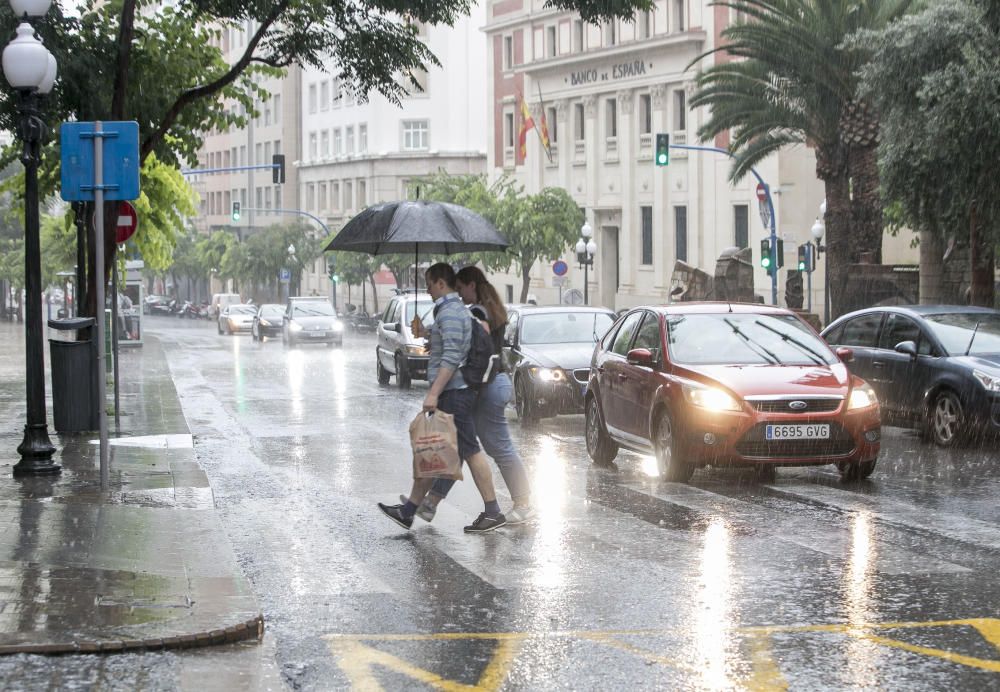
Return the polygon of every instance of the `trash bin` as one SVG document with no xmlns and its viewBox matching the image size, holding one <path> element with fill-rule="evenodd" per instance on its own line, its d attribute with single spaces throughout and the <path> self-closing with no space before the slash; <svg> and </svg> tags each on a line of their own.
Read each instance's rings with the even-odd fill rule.
<svg viewBox="0 0 1000 692">
<path fill-rule="evenodd" d="M 94 405 L 96 386 L 96 358 L 91 337 L 80 339 L 78 334 L 73 334 L 78 340 L 50 338 L 52 389 L 54 428 L 58 432 L 80 432 L 97 430 L 99 426 L 99 414 Z M 48 320 L 48 327 L 69 338 L 71 332 L 75 333 L 95 326 L 95 319 L 88 317 Z"/>
</svg>

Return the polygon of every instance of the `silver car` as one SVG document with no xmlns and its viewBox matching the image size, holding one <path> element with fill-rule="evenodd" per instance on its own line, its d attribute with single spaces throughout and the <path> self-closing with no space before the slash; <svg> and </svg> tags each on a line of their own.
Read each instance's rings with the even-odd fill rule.
<svg viewBox="0 0 1000 692">
<path fill-rule="evenodd" d="M 257 307 L 252 305 L 240 304 L 234 304 L 224 307 L 221 311 L 218 320 L 218 334 L 233 334 L 239 332 L 251 332 L 254 318 L 257 313 Z"/>
<path fill-rule="evenodd" d="M 301 343 L 324 343 L 330 346 L 341 346 L 343 342 L 344 325 L 328 300 L 322 299 L 305 300 L 294 298 L 288 301 L 282 322 L 282 341 L 287 346 L 294 346 Z"/>
<path fill-rule="evenodd" d="M 414 316 L 419 317 L 425 329 L 433 323 L 433 300 L 428 293 L 410 291 L 393 297 L 380 316 L 377 327 L 376 365 L 377 379 L 380 384 L 388 384 L 391 377 L 396 375 L 398 387 L 408 388 L 413 379 L 427 380 L 428 352 L 426 339 L 414 337 L 411 327 Z"/>
</svg>

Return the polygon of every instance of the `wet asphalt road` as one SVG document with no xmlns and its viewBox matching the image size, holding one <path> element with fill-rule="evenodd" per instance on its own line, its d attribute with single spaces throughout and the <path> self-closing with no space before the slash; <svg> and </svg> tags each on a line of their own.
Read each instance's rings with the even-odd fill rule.
<svg viewBox="0 0 1000 692">
<path fill-rule="evenodd" d="M 348 335 L 343 348 L 308 346 L 286 351 L 280 340 L 256 345 L 247 336 L 219 337 L 212 323 L 153 318 L 147 330 L 162 341 L 200 460 L 210 478 L 228 535 L 260 601 L 285 683 L 303 689 L 447 687 L 452 684 L 509 689 L 1000 689 L 1000 453 L 993 449 L 937 450 L 906 430 L 887 429 L 878 468 L 869 482 L 842 486 L 833 468 L 780 470 L 775 484 L 759 485 L 746 473 L 702 469 L 688 485 L 659 483 L 652 460 L 622 452 L 616 472 L 592 468 L 584 448 L 582 416 L 561 417 L 523 431 L 512 415 L 512 431 L 529 468 L 540 516 L 535 524 L 472 537 L 461 530 L 483 507 L 471 482 L 459 483 L 431 526 L 419 521 L 408 534 L 379 514 L 375 501 L 393 502 L 410 485 L 408 422 L 419 409 L 426 383 L 407 391 L 375 383 L 373 336 Z M 496 473 L 501 505 L 510 506 L 506 490 Z"/>
</svg>

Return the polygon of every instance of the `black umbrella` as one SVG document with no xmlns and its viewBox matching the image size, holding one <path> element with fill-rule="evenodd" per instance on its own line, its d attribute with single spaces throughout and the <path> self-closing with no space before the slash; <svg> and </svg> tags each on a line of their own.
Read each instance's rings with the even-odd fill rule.
<svg viewBox="0 0 1000 692">
<path fill-rule="evenodd" d="M 465 207 L 448 203 L 428 201 L 400 201 L 379 204 L 368 208 L 350 220 L 326 247 L 324 251 L 351 251 L 377 255 L 413 252 L 417 259 L 421 251 L 431 254 L 450 254 L 483 251 L 503 251 L 510 244 L 490 222 Z"/>
</svg>

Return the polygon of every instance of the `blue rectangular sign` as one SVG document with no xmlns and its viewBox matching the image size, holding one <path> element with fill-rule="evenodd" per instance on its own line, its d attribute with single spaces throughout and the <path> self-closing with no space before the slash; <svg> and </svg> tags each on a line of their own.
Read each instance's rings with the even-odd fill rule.
<svg viewBox="0 0 1000 692">
<path fill-rule="evenodd" d="M 139 130 L 138 123 L 134 121 L 112 121 L 102 122 L 103 142 L 103 186 L 106 200 L 133 200 L 138 198 L 140 189 Z M 91 201 L 95 200 L 94 145 L 95 122 L 67 122 L 62 125 L 60 131 L 61 163 L 61 196 L 66 201 Z"/>
</svg>

